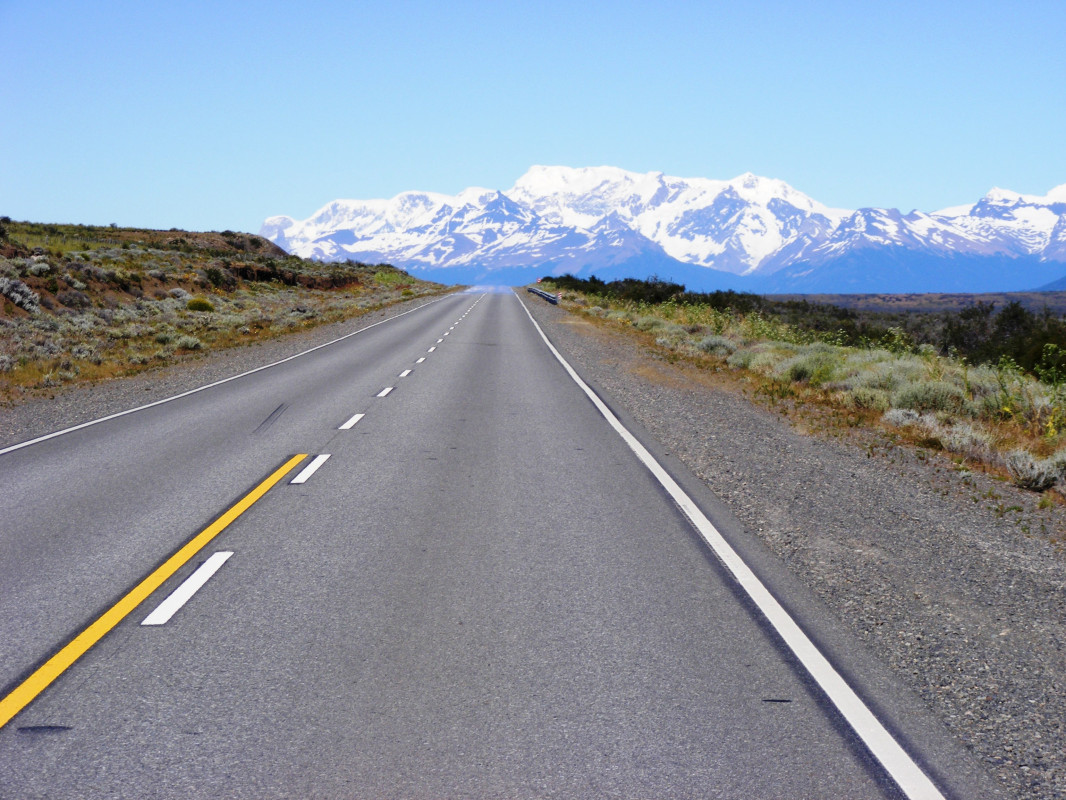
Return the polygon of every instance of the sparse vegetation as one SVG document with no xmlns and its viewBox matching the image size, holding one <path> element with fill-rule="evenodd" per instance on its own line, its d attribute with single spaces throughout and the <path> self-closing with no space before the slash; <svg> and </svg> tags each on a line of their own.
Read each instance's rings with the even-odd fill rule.
<svg viewBox="0 0 1066 800">
<path fill-rule="evenodd" d="M 6 235 L 0 245 L 0 402 L 13 402 L 26 393 L 39 394 L 71 382 L 110 378 L 182 359 L 198 351 L 224 347 L 352 317 L 408 297 L 446 291 L 445 287 L 420 281 L 391 266 L 347 262 L 326 264 L 292 257 L 260 237 L 227 231 L 220 234 L 28 223 L 2 219 Z"/>
<path fill-rule="evenodd" d="M 1037 314 L 1010 300 L 997 315 L 991 302 L 956 311 L 909 315 L 906 325 L 890 325 L 888 315 L 837 308 L 797 299 L 776 300 L 731 292 L 689 293 L 681 285 L 654 280 L 606 282 L 568 277 L 544 279 L 573 311 L 642 332 L 671 358 L 683 358 L 711 369 L 737 371 L 753 386 L 755 395 L 773 403 L 812 404 L 848 415 L 849 424 L 881 425 L 923 448 L 947 451 L 973 465 L 999 472 L 1023 488 L 1043 492 L 1066 479 L 1066 421 L 1066 321 L 1047 310 Z"/>
</svg>

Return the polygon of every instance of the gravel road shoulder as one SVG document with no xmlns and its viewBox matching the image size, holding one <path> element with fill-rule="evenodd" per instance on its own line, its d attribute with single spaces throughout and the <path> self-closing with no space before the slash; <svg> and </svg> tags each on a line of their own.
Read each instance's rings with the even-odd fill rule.
<svg viewBox="0 0 1066 800">
<path fill-rule="evenodd" d="M 896 446 L 879 432 L 812 433 L 810 422 L 795 422 L 743 396 L 739 382 L 666 360 L 634 338 L 533 299 L 526 304 L 559 349 L 666 448 L 688 465 L 779 558 L 902 680 L 1015 797 L 1066 798 L 1066 553 L 1062 544 L 1066 513 L 1061 506 L 1039 510 L 1036 496 L 987 475 L 961 473 L 942 456 Z"/>
</svg>

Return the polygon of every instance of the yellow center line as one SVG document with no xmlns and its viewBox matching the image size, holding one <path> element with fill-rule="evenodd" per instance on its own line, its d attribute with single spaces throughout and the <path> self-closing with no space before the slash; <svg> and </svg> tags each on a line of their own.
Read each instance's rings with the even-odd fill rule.
<svg viewBox="0 0 1066 800">
<path fill-rule="evenodd" d="M 10 693 L 0 701 L 0 729 L 4 726 L 140 604 L 229 525 L 247 510 L 299 463 L 306 458 L 308 454 L 297 454 L 290 459 L 205 529 L 182 547 L 40 667 Z"/>
</svg>

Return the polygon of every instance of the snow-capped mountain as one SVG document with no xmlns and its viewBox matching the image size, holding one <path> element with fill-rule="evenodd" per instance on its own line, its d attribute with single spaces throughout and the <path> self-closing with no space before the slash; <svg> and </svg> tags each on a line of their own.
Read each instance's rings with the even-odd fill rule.
<svg viewBox="0 0 1066 800">
<path fill-rule="evenodd" d="M 744 288 L 756 291 L 985 291 L 1035 288 L 1066 275 L 1066 183 L 1041 197 L 994 189 L 976 203 L 930 213 L 867 208 L 851 211 L 826 207 L 781 181 L 745 174 L 728 181 L 634 173 L 612 167 L 584 168 L 534 166 L 506 192 L 471 187 L 455 196 L 409 191 L 388 200 L 336 200 L 302 222 L 283 216 L 268 218 L 259 233 L 290 252 L 315 259 L 388 262 L 442 282 L 527 282 L 546 273 L 595 274 L 603 278 L 656 275 L 683 281 L 692 288 Z"/>
</svg>

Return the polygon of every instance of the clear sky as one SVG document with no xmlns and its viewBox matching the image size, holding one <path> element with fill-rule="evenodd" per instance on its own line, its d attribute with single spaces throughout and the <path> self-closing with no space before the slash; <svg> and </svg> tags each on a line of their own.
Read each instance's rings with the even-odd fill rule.
<svg viewBox="0 0 1066 800">
<path fill-rule="evenodd" d="M 532 164 L 614 167 L 725 180 L 747 171 L 782 180 L 829 206 L 932 210 L 976 200 L 994 185 L 1037 195 L 1066 182 L 1066 2 L 1062 0 L 940 0 L 705 2 L 395 0 L 271 2 L 116 0 L 0 0 L 0 214 L 28 220 L 208 230 L 256 230 L 274 213 L 304 218 L 332 199 L 388 197 L 410 188 L 453 194 L 470 185 L 505 190 Z"/>
</svg>

